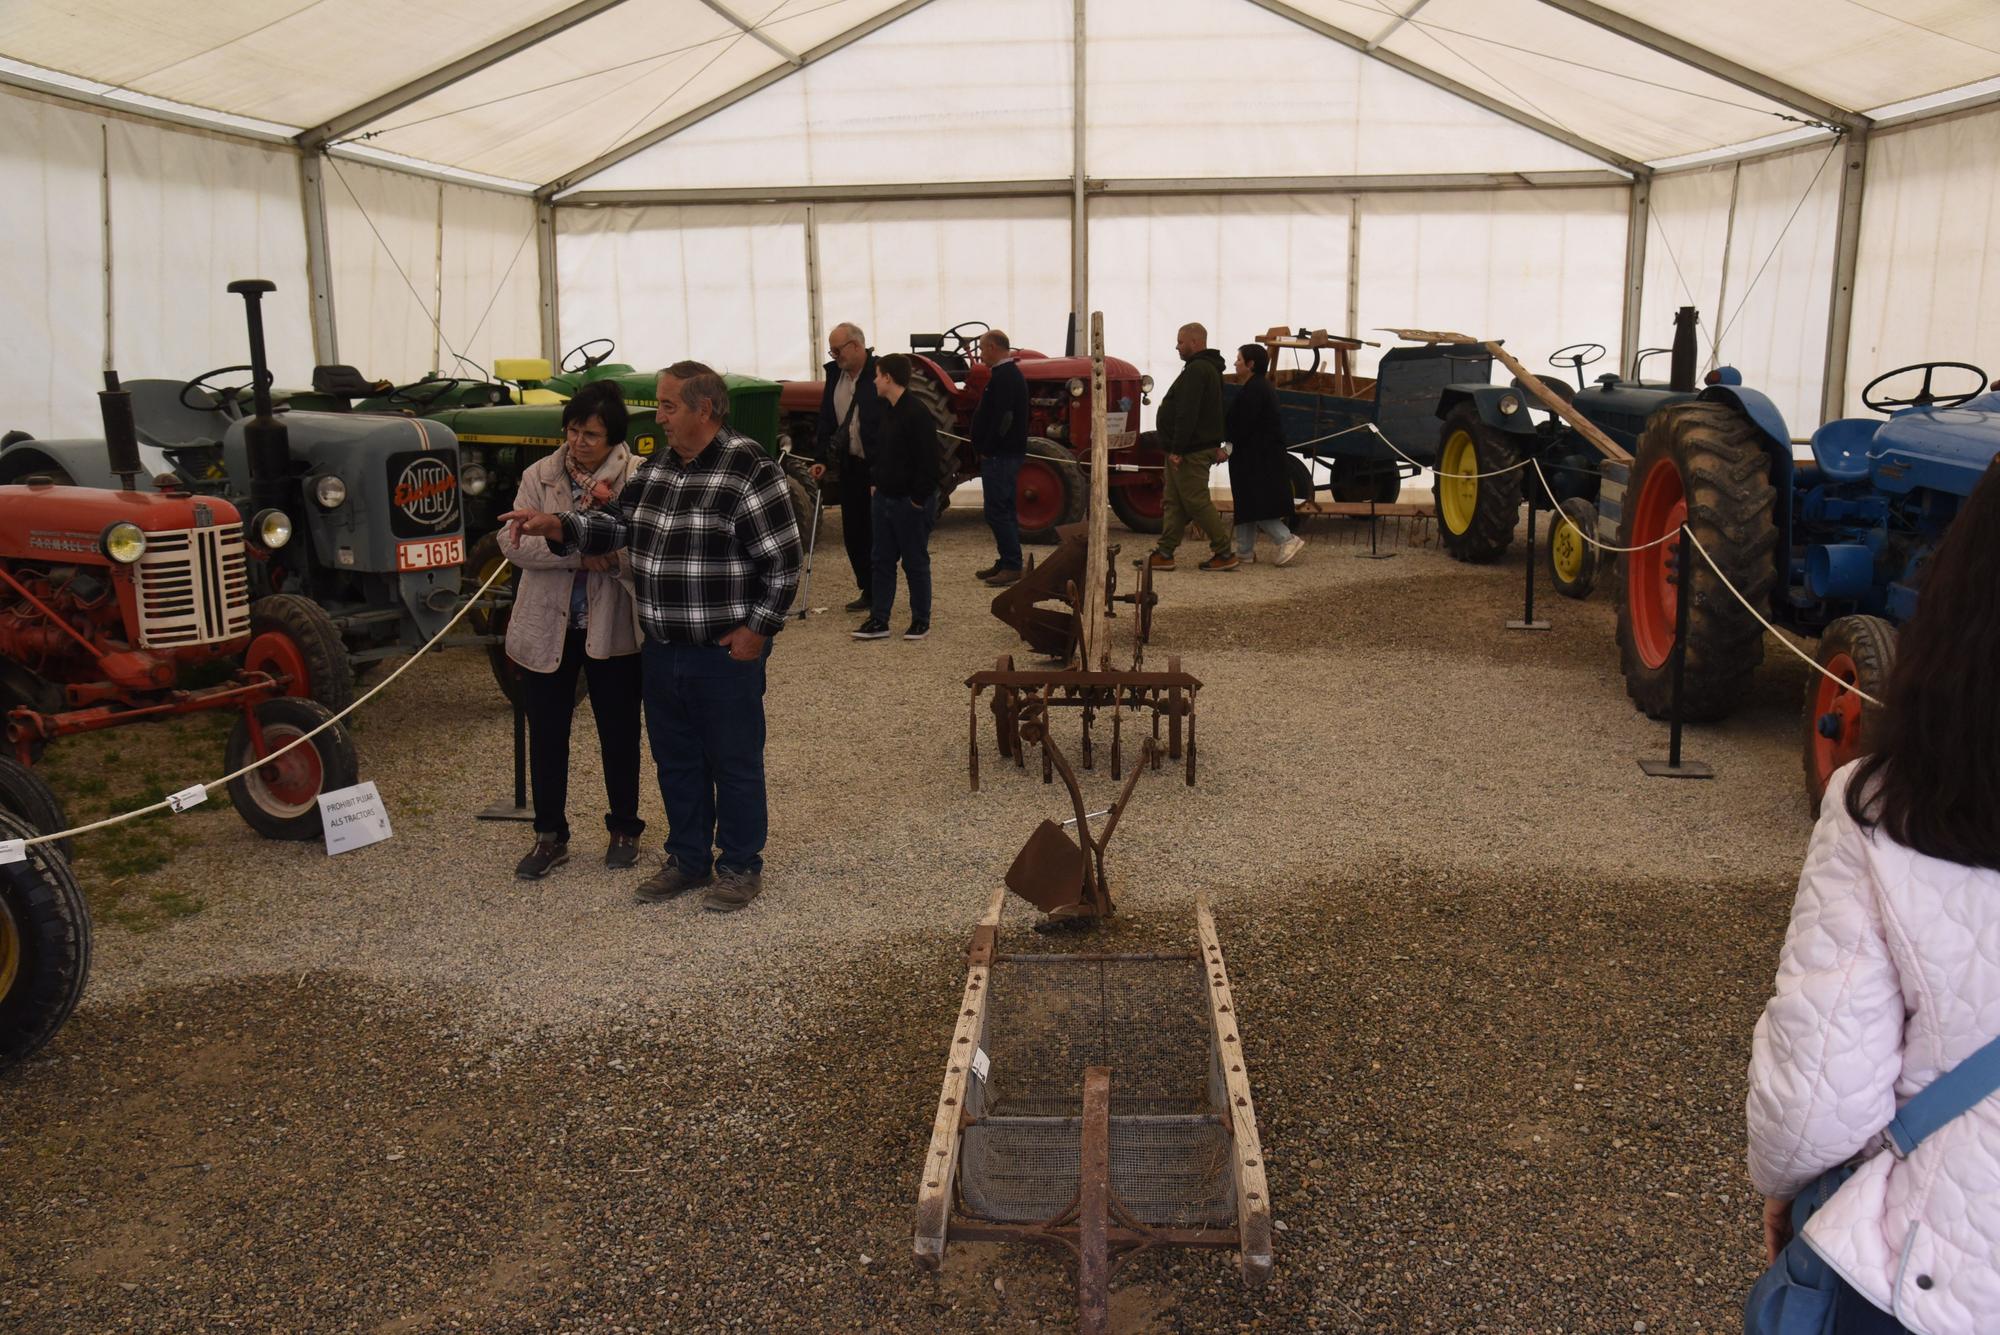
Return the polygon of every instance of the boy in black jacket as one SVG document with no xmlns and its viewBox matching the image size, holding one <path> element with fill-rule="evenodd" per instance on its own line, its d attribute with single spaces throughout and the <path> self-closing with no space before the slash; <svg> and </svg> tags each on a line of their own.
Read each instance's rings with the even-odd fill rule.
<svg viewBox="0 0 2000 1335">
<path fill-rule="evenodd" d="M 874 386 L 887 408 L 879 449 L 871 461 L 873 483 L 873 566 L 870 586 L 873 613 L 853 634 L 856 639 L 887 639 L 896 588 L 896 569 L 899 559 L 909 584 L 912 618 L 903 638 L 921 641 L 928 633 L 931 610 L 931 582 L 928 540 L 936 518 L 941 456 L 935 422 L 921 398 L 907 393 L 913 368 L 912 359 L 899 353 L 879 358 Z"/>
</svg>

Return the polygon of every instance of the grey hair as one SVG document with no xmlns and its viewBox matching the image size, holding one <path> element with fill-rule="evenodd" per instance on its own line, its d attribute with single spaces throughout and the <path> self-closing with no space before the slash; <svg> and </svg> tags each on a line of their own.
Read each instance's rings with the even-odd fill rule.
<svg viewBox="0 0 2000 1335">
<path fill-rule="evenodd" d="M 838 333 L 844 330 L 851 334 L 854 341 L 866 348 L 867 342 L 865 335 L 859 326 L 851 322 L 843 322 L 834 326 L 833 333 Z"/>
<path fill-rule="evenodd" d="M 728 388 L 720 375 L 710 372 L 691 376 L 681 380 L 679 392 L 682 405 L 691 412 L 699 414 L 705 411 L 718 423 L 726 423 L 729 417 L 730 403 Z"/>
<path fill-rule="evenodd" d="M 656 378 L 671 378 L 677 380 L 686 380 L 698 375 L 712 375 L 716 374 L 712 367 L 698 361 L 682 360 L 660 369 Z"/>
</svg>

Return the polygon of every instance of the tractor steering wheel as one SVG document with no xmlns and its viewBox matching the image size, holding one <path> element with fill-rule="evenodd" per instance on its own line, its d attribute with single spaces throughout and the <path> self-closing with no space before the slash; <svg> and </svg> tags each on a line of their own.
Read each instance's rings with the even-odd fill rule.
<svg viewBox="0 0 2000 1335">
<path fill-rule="evenodd" d="M 1600 343 L 1584 342 L 1561 347 L 1549 356 L 1550 365 L 1567 367 L 1580 372 L 1583 367 L 1601 360 L 1606 354 L 1606 347 Z"/>
<path fill-rule="evenodd" d="M 1956 407 L 1986 391 L 1988 379 L 1986 372 L 1978 366 L 1963 362 L 1934 361 L 1905 365 L 1878 376 L 1863 387 L 1862 398 L 1865 407 L 1877 412 L 1887 414 L 1900 407 Z M 1971 373 L 1978 383 L 1973 390 L 1955 395 L 1934 396 L 1931 389 L 1934 372 L 1941 368 L 1960 369 Z M 1871 393 L 1877 386 L 1890 379 L 1920 369 L 1924 372 L 1922 384 L 1915 397 L 1907 399 L 1875 398 Z"/>
<path fill-rule="evenodd" d="M 254 368 L 248 365 L 235 365 L 212 369 L 183 382 L 178 395 L 180 404 L 191 411 L 223 412 L 233 416 L 240 416 L 241 412 L 236 406 L 246 385 L 224 385 L 213 383 L 213 378 L 237 372 L 254 372 Z M 190 395 L 195 390 L 205 391 L 209 398 L 205 401 L 191 400 Z M 267 371 L 267 384 L 271 377 Z"/>
<path fill-rule="evenodd" d="M 563 355 L 559 369 L 567 373 L 581 373 L 589 371 L 607 360 L 615 350 L 615 343 L 609 337 L 590 340 L 578 345 Z M 603 351 L 594 355 L 589 350 L 602 344 Z M 581 365 L 571 366 L 571 360 L 581 357 Z"/>
<path fill-rule="evenodd" d="M 388 403 L 394 405 L 406 405 L 420 410 L 429 407 L 454 389 L 459 382 L 455 377 L 433 375 L 392 389 L 386 397 Z M 427 393 L 421 392 L 432 386 Z"/>
<path fill-rule="evenodd" d="M 954 340 L 953 350 L 968 361 L 972 360 L 976 344 L 980 335 L 990 331 L 991 326 L 983 321 L 972 320 L 959 323 L 946 330 L 941 337 Z"/>
</svg>

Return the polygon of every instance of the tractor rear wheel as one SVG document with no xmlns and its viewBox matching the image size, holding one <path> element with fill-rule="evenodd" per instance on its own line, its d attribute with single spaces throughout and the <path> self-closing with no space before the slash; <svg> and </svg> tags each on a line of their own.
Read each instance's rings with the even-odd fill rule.
<svg viewBox="0 0 2000 1335">
<path fill-rule="evenodd" d="M 1881 741 L 1883 710 L 1861 698 L 1863 693 L 1881 701 L 1896 655 L 1896 629 L 1880 617 L 1856 615 L 1836 619 L 1822 632 L 1815 658 L 1819 666 L 1840 679 L 1844 686 L 1817 672 L 1808 679 L 1803 712 L 1802 755 L 1809 801 L 1815 814 L 1832 774 L 1842 766 L 1875 750 Z"/>
<path fill-rule="evenodd" d="M 232 805 L 251 828 L 268 839 L 310 840 L 321 836 L 322 820 L 317 799 L 321 793 L 348 787 L 358 780 L 358 759 L 352 737 L 336 722 L 306 742 L 229 781 L 227 787 Z M 333 713 L 313 700 L 287 696 L 263 701 L 254 707 L 263 745 L 261 754 L 254 749 L 247 717 L 240 714 L 227 742 L 225 763 L 232 774 L 261 755 L 271 755 L 332 719 Z"/>
<path fill-rule="evenodd" d="M 1587 499 L 1572 497 L 1561 502 L 1561 516 L 1551 515 L 1547 553 L 1549 570 L 1556 592 L 1566 597 L 1579 600 L 1588 598 L 1593 589 L 1598 567 L 1598 552 L 1594 546 L 1597 518 L 1596 508 Z"/>
<path fill-rule="evenodd" d="M 1051 544 L 1058 541 L 1057 528 L 1083 519 L 1087 511 L 1088 495 L 1082 471 L 1071 453 L 1055 443 L 1041 438 L 1030 438 L 1017 482 L 1016 510 L 1021 540 L 1032 543 Z"/>
<path fill-rule="evenodd" d="M 255 600 L 250 609 L 252 639 L 244 654 L 244 668 L 288 680 L 287 694 L 314 699 L 337 714 L 355 700 L 355 678 L 342 637 L 324 608 L 306 598 L 296 594 L 274 594 Z"/>
<path fill-rule="evenodd" d="M 33 770 L 10 757 L 0 756 L 0 808 L 24 821 L 42 835 L 68 829 L 68 822 L 61 801 L 50 786 Z M 71 841 L 64 838 L 56 846 L 66 859 L 73 856 Z"/>
<path fill-rule="evenodd" d="M 46 844 L 27 846 L 24 861 L 0 866 L 0 1073 L 39 1051 L 68 1018 L 85 989 L 91 957 L 91 926 L 86 904 L 66 858 Z M 19 840 L 34 837 L 39 831 L 12 813 L 0 812 L 0 837 Z"/>
<path fill-rule="evenodd" d="M 1164 454 L 1159 450 L 1157 432 L 1139 433 L 1132 461 L 1147 471 L 1112 475 L 1108 497 L 1110 508 L 1126 528 L 1135 533 L 1151 535 L 1161 533 L 1164 513 Z M 1120 476 L 1132 479 L 1131 485 L 1120 485 Z"/>
<path fill-rule="evenodd" d="M 1745 417 L 1721 404 L 1688 401 L 1656 411 L 1641 440 L 1626 489 L 1619 546 L 1642 549 L 1624 555 L 1616 588 L 1621 663 L 1629 697 L 1651 717 L 1664 718 L 1671 708 L 1671 664 L 1679 596 L 1690 596 L 1688 643 L 1685 650 L 1683 722 L 1707 722 L 1724 718 L 1735 706 L 1763 654 L 1762 625 L 1725 586 L 1699 551 L 1691 553 L 1691 590 L 1677 590 L 1678 528 L 1685 522 L 1725 578 L 1754 606 L 1766 606 L 1777 574 L 1772 554 L 1778 538 L 1773 520 L 1774 493 L 1759 432 Z"/>
<path fill-rule="evenodd" d="M 1520 457 L 1512 440 L 1481 421 L 1476 409 L 1470 403 L 1458 406 L 1445 418 L 1435 465 L 1434 495 L 1440 539 L 1450 557 L 1470 564 L 1496 561 L 1510 547 L 1518 521 L 1522 495 Z"/>
<path fill-rule="evenodd" d="M 944 477 L 956 476 L 958 458 L 963 442 L 955 438 L 958 433 L 958 424 L 950 406 L 948 391 L 919 369 L 912 377 L 908 389 L 929 412 L 940 435 L 939 443 Z"/>
<path fill-rule="evenodd" d="M 1295 506 L 1311 503 L 1315 494 L 1315 483 L 1311 469 L 1305 460 L 1296 454 L 1286 453 L 1283 457 L 1283 467 L 1292 501 Z"/>
</svg>

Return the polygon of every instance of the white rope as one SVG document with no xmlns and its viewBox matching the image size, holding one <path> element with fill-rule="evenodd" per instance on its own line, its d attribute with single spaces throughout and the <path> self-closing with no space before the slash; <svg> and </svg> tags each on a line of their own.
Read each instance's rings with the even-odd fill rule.
<svg viewBox="0 0 2000 1335">
<path fill-rule="evenodd" d="M 447 635 L 479 600 L 510 568 L 504 561 L 459 609 L 440 631 L 379 683 L 331 718 L 277 750 L 231 773 L 200 785 L 206 791 L 212 791 L 263 766 L 312 739 L 348 716 L 390 685 Z M 169 808 L 170 800 L 163 800 L 141 808 L 55 833 L 43 834 L 23 841 L 24 845 L 45 844 L 116 825 Z"/>
<path fill-rule="evenodd" d="M 1673 539 L 1678 530 L 1672 530 L 1651 542 L 1631 547 L 1622 547 L 1601 542 L 1583 531 L 1562 509 L 1538 460 L 1531 456 L 1530 460 L 1533 464 L 1545 493 L 1549 498 L 1553 512 L 1564 524 L 1576 532 L 1588 545 L 1603 551 L 1621 554 L 1629 554 L 1647 550 L 1665 544 Z"/>
<path fill-rule="evenodd" d="M 1396 447 L 1372 421 L 1361 424 L 1373 432 L 1389 450 L 1408 463 L 1433 472 L 1436 477 L 1458 480 L 1477 480 L 1501 476 L 1524 468 L 1536 460 L 1531 454 L 1509 467 L 1485 473 L 1463 474 L 1446 472 L 1436 468 L 1434 464 L 1426 464 L 1409 456 Z"/>
<path fill-rule="evenodd" d="M 1683 525 L 1680 531 L 1685 532 L 1698 551 L 1724 586 L 1781 644 L 1824 677 L 1879 708 L 1883 707 L 1883 702 L 1834 674 L 1797 646 L 1766 619 L 1731 582 L 1689 527 Z"/>
</svg>

